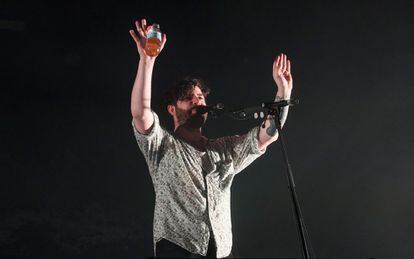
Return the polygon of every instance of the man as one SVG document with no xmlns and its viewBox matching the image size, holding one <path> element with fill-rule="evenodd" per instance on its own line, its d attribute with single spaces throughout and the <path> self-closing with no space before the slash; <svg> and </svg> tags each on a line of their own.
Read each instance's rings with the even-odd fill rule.
<svg viewBox="0 0 414 259">
<path fill-rule="evenodd" d="M 167 109 L 174 121 L 174 132 L 171 133 L 160 126 L 157 114 L 151 110 L 151 80 L 153 68 L 156 57 L 150 57 L 145 52 L 146 35 L 150 27 L 146 25 L 146 20 L 142 19 L 141 23 L 136 22 L 137 32 L 130 29 L 130 33 L 136 44 L 140 58 L 138 69 L 131 96 L 131 112 L 133 117 L 132 124 L 137 142 L 146 160 L 154 187 L 156 197 L 153 226 L 154 236 L 154 252 L 156 256 L 196 257 L 207 256 L 222 258 L 231 255 L 232 242 L 230 200 L 230 189 L 234 176 L 241 171 L 255 159 L 265 152 L 267 146 L 278 139 L 278 134 L 275 121 L 272 117 L 267 118 L 264 127 L 257 126 L 244 135 L 224 137 L 217 139 L 209 139 L 202 135 L 202 127 L 207 118 L 207 114 L 202 115 L 196 111 L 195 107 L 207 105 L 205 99 L 209 92 L 198 79 L 183 80 L 170 90 Z M 273 64 L 273 77 L 277 85 L 276 100 L 289 99 L 292 91 L 292 79 L 290 71 L 290 62 L 284 54 L 279 54 Z M 288 108 L 282 110 L 281 122 L 282 126 L 286 120 Z M 166 43 L 166 35 L 162 34 L 161 51 Z"/>
</svg>

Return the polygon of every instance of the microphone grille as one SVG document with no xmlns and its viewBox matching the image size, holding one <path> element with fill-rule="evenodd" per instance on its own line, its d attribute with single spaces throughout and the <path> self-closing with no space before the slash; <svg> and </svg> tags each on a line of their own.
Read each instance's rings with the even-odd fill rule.
<svg viewBox="0 0 414 259">
<path fill-rule="evenodd" d="M 215 106 L 216 109 L 223 109 L 224 107 L 225 106 L 221 103 L 217 103 Z"/>
</svg>

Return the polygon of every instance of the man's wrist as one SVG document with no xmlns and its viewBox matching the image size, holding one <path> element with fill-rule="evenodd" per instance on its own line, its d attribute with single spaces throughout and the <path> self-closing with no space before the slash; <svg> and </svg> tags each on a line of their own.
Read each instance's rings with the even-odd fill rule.
<svg viewBox="0 0 414 259">
<path fill-rule="evenodd" d="M 279 89 L 278 89 L 275 100 L 277 101 L 290 99 L 291 93 L 290 91 L 286 91 Z"/>
<path fill-rule="evenodd" d="M 144 65 L 153 65 L 155 62 L 155 57 L 140 57 L 140 58 L 139 62 Z"/>
</svg>

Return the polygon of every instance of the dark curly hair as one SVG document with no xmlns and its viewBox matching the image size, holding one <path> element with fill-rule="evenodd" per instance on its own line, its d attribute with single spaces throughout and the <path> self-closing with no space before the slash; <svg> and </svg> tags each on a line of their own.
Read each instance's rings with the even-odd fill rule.
<svg viewBox="0 0 414 259">
<path fill-rule="evenodd" d="M 186 77 L 178 82 L 165 93 L 165 99 L 164 97 L 165 106 L 172 105 L 176 105 L 177 101 L 179 100 L 183 100 L 191 94 L 195 87 L 199 87 L 205 98 L 209 95 L 210 91 L 210 89 L 199 79 Z"/>
</svg>

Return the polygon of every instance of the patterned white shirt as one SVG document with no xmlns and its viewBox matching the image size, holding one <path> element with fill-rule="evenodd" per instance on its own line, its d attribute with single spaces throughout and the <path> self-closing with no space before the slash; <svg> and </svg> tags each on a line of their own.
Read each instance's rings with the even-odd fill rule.
<svg viewBox="0 0 414 259">
<path fill-rule="evenodd" d="M 216 242 L 218 258 L 225 257 L 231 253 L 232 245 L 232 236 L 230 191 L 234 176 L 246 167 L 264 152 L 259 150 L 257 144 L 259 127 L 252 128 L 247 134 L 240 136 L 230 136 L 208 140 L 205 152 L 199 151 L 160 126 L 157 114 L 153 111 L 154 123 L 148 135 L 139 133 L 132 120 L 135 138 L 145 158 L 154 187 L 155 193 L 155 206 L 153 228 L 154 256 L 156 256 L 156 243 L 162 239 L 166 239 L 193 253 L 205 256 L 207 252 L 211 229 Z"/>
</svg>

